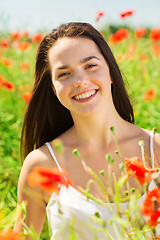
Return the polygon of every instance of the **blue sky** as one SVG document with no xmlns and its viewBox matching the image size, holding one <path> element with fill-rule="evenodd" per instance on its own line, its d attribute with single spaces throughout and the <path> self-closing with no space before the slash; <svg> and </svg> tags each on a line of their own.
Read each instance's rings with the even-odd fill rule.
<svg viewBox="0 0 160 240">
<path fill-rule="evenodd" d="M 51 29 L 56 27 L 60 24 L 65 22 L 76 21 L 88 22 L 92 24 L 96 27 L 100 29 L 107 23 L 115 23 L 119 24 L 123 23 L 118 14 L 124 10 L 131 9 L 135 10 L 135 15 L 125 20 L 131 25 L 137 26 L 137 27 L 146 25 L 154 27 L 160 27 L 160 0 L 95 0 L 30 0 L 2 0 L 0 6 L 0 30 L 6 30 L 16 31 L 27 30 L 31 32 L 42 30 L 50 31 Z M 95 20 L 97 11 L 101 10 L 105 12 L 105 16 L 97 23 Z"/>
</svg>

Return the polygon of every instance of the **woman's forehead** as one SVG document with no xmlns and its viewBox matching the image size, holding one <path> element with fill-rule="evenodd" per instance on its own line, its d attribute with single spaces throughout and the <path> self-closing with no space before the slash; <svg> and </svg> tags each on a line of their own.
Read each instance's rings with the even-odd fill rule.
<svg viewBox="0 0 160 240">
<path fill-rule="evenodd" d="M 78 61 L 79 60 L 83 59 L 89 56 L 97 56 L 97 57 L 101 55 L 100 51 L 98 47 L 95 43 L 95 42 L 90 39 L 85 38 L 81 37 L 66 37 L 58 40 L 54 46 L 49 50 L 49 61 L 55 64 L 58 61 L 68 62 L 72 58 Z"/>
</svg>

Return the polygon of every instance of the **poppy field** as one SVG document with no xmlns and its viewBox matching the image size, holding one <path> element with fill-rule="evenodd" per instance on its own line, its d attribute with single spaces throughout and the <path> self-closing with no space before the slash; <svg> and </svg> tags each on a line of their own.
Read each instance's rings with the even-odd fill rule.
<svg viewBox="0 0 160 240">
<path fill-rule="evenodd" d="M 34 68 L 37 48 L 45 33 L 39 33 L 32 35 L 27 32 L 13 32 L 9 33 L 0 33 L 0 230 L 7 228 L 12 229 L 16 216 L 15 212 L 17 199 L 17 183 L 21 167 L 20 146 L 20 140 L 22 124 L 25 110 L 32 96 L 32 88 L 34 81 Z M 150 130 L 156 128 L 160 133 L 160 107 L 159 103 L 160 99 L 160 29 L 146 29 L 144 28 L 134 29 L 124 26 L 113 32 L 108 26 L 100 31 L 107 41 L 113 52 L 120 68 L 133 106 L 135 118 L 135 124 L 143 128 Z M 46 223 L 40 239 L 48 239 L 48 228 Z M 99 18 L 103 15 L 100 12 Z M 14 239 L 19 239 L 16 235 Z M 5 239 L 11 239 L 9 237 Z"/>
</svg>

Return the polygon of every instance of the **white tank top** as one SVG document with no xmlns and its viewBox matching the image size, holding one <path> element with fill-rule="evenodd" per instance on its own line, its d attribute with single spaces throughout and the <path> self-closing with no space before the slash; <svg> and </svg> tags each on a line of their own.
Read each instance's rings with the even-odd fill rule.
<svg viewBox="0 0 160 240">
<path fill-rule="evenodd" d="M 76 239 L 81 240 L 92 240 L 96 239 L 100 240 L 111 239 L 122 239 L 116 232 L 110 223 L 110 219 L 113 217 L 116 207 L 114 203 L 104 203 L 104 205 L 97 204 L 96 202 L 90 199 L 89 200 L 82 194 L 78 190 L 74 189 L 70 184 L 69 187 L 62 186 L 59 195 L 53 193 L 49 202 L 46 208 L 48 220 L 51 227 L 52 232 L 52 236 L 51 240 L 70 240 L 69 236 L 73 229 L 75 230 Z M 94 223 L 91 219 L 92 215 L 94 218 L 97 212 L 102 220 L 103 219 L 107 222 L 107 226 L 104 228 L 104 232 L 96 231 L 102 225 L 98 223 Z M 151 131 L 150 138 L 150 151 L 152 162 L 152 168 L 154 168 L 154 162 L 153 139 L 153 131 Z M 57 160 L 54 153 L 52 148 L 48 142 L 45 143 L 48 148 L 60 171 L 63 171 Z M 120 203 L 120 208 L 126 209 L 128 203 Z M 141 205 L 144 198 L 145 194 L 136 201 Z M 151 181 L 149 188 L 150 190 L 155 187 L 154 182 L 155 181 Z"/>
</svg>

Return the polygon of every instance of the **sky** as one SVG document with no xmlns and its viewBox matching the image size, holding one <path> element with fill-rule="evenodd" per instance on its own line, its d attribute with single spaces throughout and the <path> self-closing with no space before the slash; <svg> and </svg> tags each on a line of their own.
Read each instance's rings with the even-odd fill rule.
<svg viewBox="0 0 160 240">
<path fill-rule="evenodd" d="M 135 27 L 140 27 L 147 26 L 151 27 L 160 28 L 160 0 L 94 0 L 27 0 L 0 0 L 0 31 L 6 31 L 4 30 L 15 31 L 21 31 L 26 30 L 30 32 L 49 31 L 63 23 L 74 21 L 86 22 L 90 23 L 95 27 L 99 29 L 103 28 L 106 24 L 123 24 L 124 22 Z M 125 20 L 120 19 L 119 14 L 123 11 L 132 9 L 131 10 L 135 10 L 135 14 Z M 105 15 L 101 18 L 99 22 L 96 22 L 96 15 L 98 11 L 104 11 Z"/>
</svg>

